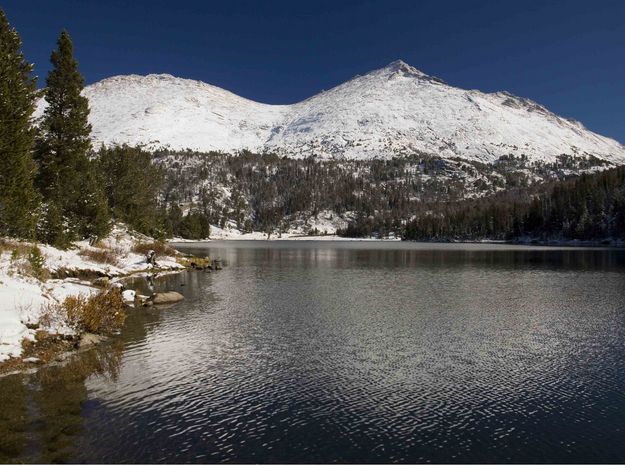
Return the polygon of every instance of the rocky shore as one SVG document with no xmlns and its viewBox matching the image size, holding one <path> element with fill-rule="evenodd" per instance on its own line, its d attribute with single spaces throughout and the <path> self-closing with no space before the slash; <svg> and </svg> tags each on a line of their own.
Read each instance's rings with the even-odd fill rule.
<svg viewBox="0 0 625 466">
<path fill-rule="evenodd" d="M 128 230 L 124 225 L 116 225 L 108 236 L 94 244 L 84 241 L 78 242 L 67 250 L 0 237 L 0 374 L 35 366 L 60 357 L 66 351 L 85 348 L 103 341 L 107 336 L 86 331 L 64 313 L 63 307 L 71 298 L 86 303 L 93 297 L 113 289 L 120 294 L 119 299 L 126 306 L 155 305 L 180 301 L 183 297 L 178 293 L 156 293 L 150 296 L 142 296 L 125 287 L 124 283 L 130 278 L 145 276 L 151 278 L 158 274 L 175 273 L 192 268 L 203 270 L 222 266 L 204 258 L 191 258 L 183 255 L 166 244 Z"/>
</svg>

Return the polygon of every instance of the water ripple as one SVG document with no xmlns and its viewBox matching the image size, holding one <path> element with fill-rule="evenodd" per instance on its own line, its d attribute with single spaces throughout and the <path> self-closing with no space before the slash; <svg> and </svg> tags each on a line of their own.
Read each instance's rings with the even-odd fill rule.
<svg viewBox="0 0 625 466">
<path fill-rule="evenodd" d="M 181 289 L 188 299 L 175 308 L 139 310 L 131 317 L 122 337 L 125 343 L 120 371 L 114 379 L 88 378 L 89 397 L 101 402 L 87 414 L 84 433 L 78 437 L 75 461 L 142 462 L 444 462 L 625 461 L 625 444 L 621 439 L 625 414 L 625 279 L 623 256 L 603 258 L 611 252 L 568 252 L 527 250 L 451 251 L 373 250 L 330 247 L 326 249 L 244 246 L 217 251 L 230 265 L 218 274 L 190 274 L 168 277 L 162 287 Z"/>
</svg>

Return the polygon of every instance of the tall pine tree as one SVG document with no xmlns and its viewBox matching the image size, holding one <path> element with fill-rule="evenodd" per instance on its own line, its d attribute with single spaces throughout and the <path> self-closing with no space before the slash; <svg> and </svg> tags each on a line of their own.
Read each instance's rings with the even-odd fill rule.
<svg viewBox="0 0 625 466">
<path fill-rule="evenodd" d="M 73 55 L 73 46 L 68 33 L 63 30 L 57 42 L 58 48 L 52 53 L 51 60 L 53 67 L 47 77 L 45 95 L 47 104 L 41 124 L 41 136 L 38 141 L 36 155 L 40 165 L 39 170 L 38 183 L 46 201 L 42 235 L 42 239 L 57 245 L 64 246 L 73 240 L 90 236 L 95 237 L 103 235 L 108 231 L 109 217 L 104 193 L 98 185 L 93 162 L 88 158 L 91 150 L 88 100 L 80 94 L 84 86 L 84 80 L 78 69 L 78 65 Z"/>
<path fill-rule="evenodd" d="M 30 239 L 34 236 L 40 198 L 34 186 L 36 167 L 32 157 L 35 133 L 31 120 L 37 95 L 35 78 L 31 76 L 32 66 L 25 59 L 21 51 L 21 41 L 17 31 L 10 26 L 4 12 L 0 8 L 0 234 Z"/>
</svg>

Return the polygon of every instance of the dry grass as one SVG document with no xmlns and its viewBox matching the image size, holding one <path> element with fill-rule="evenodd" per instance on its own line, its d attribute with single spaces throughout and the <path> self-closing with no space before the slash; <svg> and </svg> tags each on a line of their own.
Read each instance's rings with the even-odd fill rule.
<svg viewBox="0 0 625 466">
<path fill-rule="evenodd" d="M 11 251 L 10 261 L 12 269 L 21 275 L 34 277 L 40 280 L 44 281 L 50 278 L 50 272 L 45 267 L 45 258 L 41 250 L 38 246 L 23 242 L 4 239 L 0 239 L 0 253 Z"/>
<path fill-rule="evenodd" d="M 35 267 L 31 262 L 26 260 L 23 260 L 16 264 L 16 268 L 20 275 L 34 277 L 41 281 L 45 281 L 49 279 L 52 275 L 49 270 L 42 267 Z"/>
<path fill-rule="evenodd" d="M 59 354 L 72 349 L 74 345 L 72 339 L 64 338 L 60 336 L 51 334 L 45 331 L 39 330 L 36 333 L 34 342 L 26 339 L 22 340 L 23 353 L 21 357 L 17 358 L 11 358 L 0 363 L 0 374 L 12 372 L 34 367 L 31 363 L 24 362 L 23 359 L 33 357 L 38 358 L 41 364 L 45 364 L 51 362 Z"/>
<path fill-rule="evenodd" d="M 141 243 L 137 243 L 133 246 L 132 251 L 138 254 L 146 255 L 150 250 L 154 250 L 157 255 L 157 261 L 159 256 L 175 256 L 177 253 L 177 251 L 165 242 L 161 241 L 153 241 L 155 242 Z"/>
<path fill-rule="evenodd" d="M 0 254 L 5 253 L 3 252 L 10 251 L 11 249 L 11 242 L 5 238 L 0 238 Z"/>
<path fill-rule="evenodd" d="M 188 257 L 177 257 L 176 262 L 186 267 L 197 267 L 206 268 L 211 267 L 212 263 L 211 258 L 207 256 L 203 257 L 190 256 Z"/>
<path fill-rule="evenodd" d="M 114 288 L 102 291 L 90 297 L 80 295 L 67 297 L 62 303 L 48 305 L 39 321 L 42 325 L 48 326 L 61 320 L 79 332 L 87 332 L 108 335 L 121 328 L 126 318 L 125 307 L 120 289 Z"/>
<path fill-rule="evenodd" d="M 97 248 L 95 249 L 82 249 L 79 253 L 80 255 L 88 258 L 96 262 L 100 263 L 114 266 L 118 265 L 119 259 L 118 254 L 114 251 L 108 248 Z"/>
<path fill-rule="evenodd" d="M 27 256 L 30 252 L 33 246 L 30 244 L 18 241 L 8 239 L 4 238 L 0 238 L 0 253 L 9 252 L 15 257 L 22 257 Z"/>
</svg>

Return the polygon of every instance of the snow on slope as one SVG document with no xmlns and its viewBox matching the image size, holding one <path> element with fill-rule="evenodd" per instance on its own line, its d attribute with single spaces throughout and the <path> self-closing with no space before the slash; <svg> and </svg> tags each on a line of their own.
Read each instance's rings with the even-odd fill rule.
<svg viewBox="0 0 625 466">
<path fill-rule="evenodd" d="M 89 98 L 94 139 L 98 143 L 148 144 L 152 148 L 164 146 L 174 149 L 217 150 L 228 152 L 244 149 L 255 151 L 268 150 L 295 157 L 313 155 L 352 159 L 383 158 L 420 151 L 445 157 L 457 157 L 488 162 L 507 154 L 526 155 L 533 160 L 553 161 L 559 154 L 580 155 L 590 154 L 617 163 L 625 163 L 625 147 L 617 142 L 589 131 L 580 123 L 557 116 L 535 102 L 503 92 L 489 94 L 478 91 L 455 88 L 400 61 L 396 61 L 383 68 L 355 78 L 334 88 L 292 105 L 267 105 L 248 100 L 220 88 L 196 81 L 176 78 L 169 75 L 121 76 L 106 79 L 86 88 L 85 95 Z"/>
<path fill-rule="evenodd" d="M 288 107 L 267 105 L 251 101 L 214 86 L 197 81 L 176 78 L 170 75 L 150 75 L 146 76 L 130 75 L 109 78 L 87 87 L 84 94 L 89 98 L 94 139 L 105 144 L 150 144 L 155 147 L 166 145 L 176 149 L 192 148 L 206 151 L 211 150 L 233 151 L 245 148 L 259 148 L 268 139 L 272 129 L 283 117 Z"/>
</svg>

